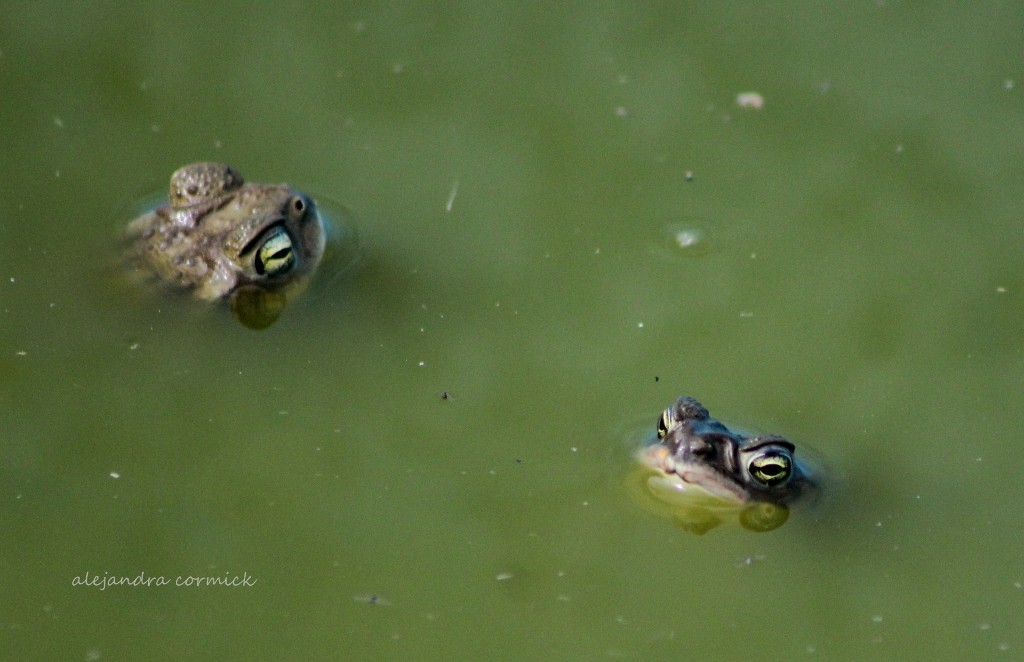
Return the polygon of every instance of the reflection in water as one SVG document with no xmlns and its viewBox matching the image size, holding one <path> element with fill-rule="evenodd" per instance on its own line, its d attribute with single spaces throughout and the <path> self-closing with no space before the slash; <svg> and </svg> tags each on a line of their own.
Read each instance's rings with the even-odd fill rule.
<svg viewBox="0 0 1024 662">
<path fill-rule="evenodd" d="M 670 519 L 683 529 L 694 534 L 702 535 L 724 523 L 735 523 L 748 530 L 756 532 L 766 532 L 779 528 L 789 520 L 790 510 L 787 505 L 768 502 L 738 503 L 695 490 L 674 489 L 666 485 L 662 474 L 648 467 L 641 467 L 631 472 L 627 478 L 627 488 L 636 501 L 644 508 L 659 515 Z"/>
<path fill-rule="evenodd" d="M 280 316 L 287 302 L 285 293 L 277 290 L 268 290 L 257 286 L 247 285 L 237 289 L 230 297 L 230 306 L 232 313 L 239 322 L 248 328 L 255 330 L 262 330 L 272 325 Z"/>
</svg>

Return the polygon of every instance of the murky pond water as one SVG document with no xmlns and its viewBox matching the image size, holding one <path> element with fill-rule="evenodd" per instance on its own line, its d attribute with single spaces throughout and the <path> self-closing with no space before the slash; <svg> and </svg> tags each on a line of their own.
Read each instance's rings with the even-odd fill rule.
<svg viewBox="0 0 1024 662">
<path fill-rule="evenodd" d="M 487 659 L 819 657 L 833 659 L 1018 656 L 1024 648 L 1024 503 L 1017 477 L 1022 460 L 1022 168 L 1024 8 L 1009 4 L 964 5 L 775 3 L 772 9 L 612 3 L 573 6 L 362 3 L 184 11 L 168 6 L 20 3 L 7 7 L 0 34 L 0 403 L 1 649 L 9 659 L 334 658 Z M 269 330 L 246 330 L 225 310 L 127 285 L 117 268 L 117 233 L 179 165 L 199 160 L 230 162 L 254 181 L 285 182 L 350 208 L 362 251 L 354 269 L 327 269 Z M 729 423 L 782 434 L 817 451 L 829 469 L 826 498 L 769 534 L 723 526 L 698 537 L 637 505 L 624 486 L 633 451 L 675 397 L 692 394 Z M 105 585 L 106 579 L 142 576 L 148 585 Z"/>
</svg>

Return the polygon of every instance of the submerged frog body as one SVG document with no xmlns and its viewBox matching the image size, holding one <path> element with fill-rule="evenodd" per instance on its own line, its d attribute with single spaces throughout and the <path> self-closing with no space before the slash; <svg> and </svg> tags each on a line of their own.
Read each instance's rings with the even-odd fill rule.
<svg viewBox="0 0 1024 662">
<path fill-rule="evenodd" d="M 657 441 L 641 449 L 637 456 L 643 468 L 639 477 L 646 489 L 682 527 L 701 534 L 727 520 L 736 520 L 747 529 L 767 532 L 784 524 L 789 515 L 789 505 L 809 492 L 814 486 L 808 465 L 797 459 L 794 443 L 775 435 L 749 437 L 732 431 L 719 421 L 711 418 L 707 410 L 693 398 L 682 397 L 662 414 L 657 427 Z"/>
<path fill-rule="evenodd" d="M 226 165 L 213 163 L 197 163 L 179 169 L 171 176 L 169 203 L 136 219 L 128 226 L 129 256 L 137 265 L 164 281 L 191 291 L 198 298 L 211 301 L 231 297 L 233 306 L 237 294 L 273 294 L 283 307 L 283 292 L 303 283 L 316 268 L 324 253 L 326 238 L 324 222 L 312 198 L 285 184 L 245 184 L 241 173 Z"/>
</svg>

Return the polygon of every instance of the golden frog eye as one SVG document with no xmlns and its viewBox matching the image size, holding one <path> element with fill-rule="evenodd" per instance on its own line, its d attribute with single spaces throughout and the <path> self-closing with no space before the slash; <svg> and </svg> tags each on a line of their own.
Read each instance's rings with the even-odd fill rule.
<svg viewBox="0 0 1024 662">
<path fill-rule="evenodd" d="M 675 422 L 672 415 L 672 408 L 669 408 L 664 411 L 659 420 L 657 426 L 657 434 L 659 440 L 664 439 L 675 425 Z"/>
<path fill-rule="evenodd" d="M 295 256 L 291 237 L 284 228 L 279 227 L 272 230 L 265 239 L 256 252 L 255 259 L 255 270 L 259 275 L 276 276 L 282 274 L 291 269 L 295 262 Z"/>
<path fill-rule="evenodd" d="M 766 486 L 776 486 L 784 483 L 792 476 L 793 466 L 793 461 L 791 456 L 785 453 L 777 451 L 767 451 L 756 456 L 750 461 L 748 468 L 750 475 L 756 480 Z"/>
</svg>

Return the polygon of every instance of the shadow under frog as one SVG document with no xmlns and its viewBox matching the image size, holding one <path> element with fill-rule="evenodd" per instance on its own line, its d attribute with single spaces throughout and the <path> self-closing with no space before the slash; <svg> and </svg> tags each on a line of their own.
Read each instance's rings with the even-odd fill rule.
<svg viewBox="0 0 1024 662">
<path fill-rule="evenodd" d="M 132 221 L 127 228 L 130 262 L 165 282 L 192 292 L 197 298 L 210 301 L 227 300 L 235 317 L 248 328 L 263 329 L 278 319 L 289 298 L 302 291 L 323 257 L 326 243 L 326 225 L 313 199 L 286 184 L 246 184 L 240 172 L 224 164 L 198 163 L 179 168 L 171 177 L 168 203 Z"/>
<path fill-rule="evenodd" d="M 671 518 L 683 528 L 694 533 L 702 534 L 727 521 L 734 521 L 750 531 L 764 532 L 779 528 L 789 519 L 789 505 L 814 493 L 816 485 L 809 464 L 797 459 L 795 445 L 777 435 L 750 437 L 731 431 L 693 398 L 682 397 L 662 414 L 657 427 L 657 439 L 639 450 L 636 456 L 640 466 L 630 477 L 630 486 L 645 505 Z"/>
</svg>

